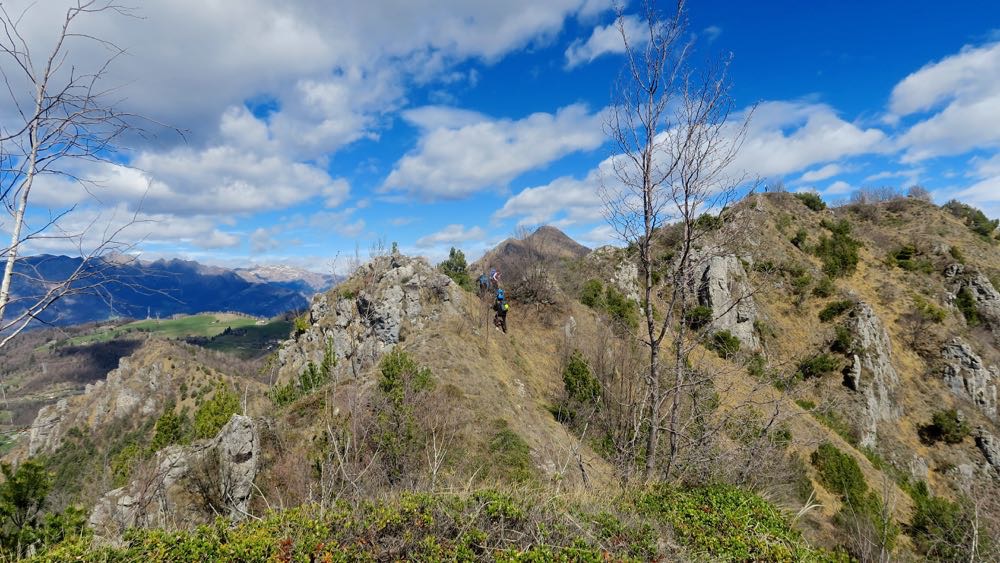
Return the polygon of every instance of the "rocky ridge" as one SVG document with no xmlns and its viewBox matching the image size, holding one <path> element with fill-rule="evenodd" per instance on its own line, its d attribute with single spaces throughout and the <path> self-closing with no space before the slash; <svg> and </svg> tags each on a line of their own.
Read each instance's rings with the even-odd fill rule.
<svg viewBox="0 0 1000 563">
<path fill-rule="evenodd" d="M 855 349 L 859 351 L 853 355 L 853 362 L 844 378 L 849 386 L 863 396 L 860 446 L 872 448 L 876 446 L 879 423 L 896 420 L 900 414 L 895 397 L 895 393 L 900 381 L 899 376 L 892 362 L 892 345 L 887 331 L 881 320 L 869 304 L 859 303 L 852 312 L 847 322 L 852 333 L 855 337 Z"/>
<path fill-rule="evenodd" d="M 699 303 L 712 309 L 714 330 L 727 330 L 740 341 L 742 348 L 752 351 L 760 350 L 761 344 L 755 329 L 755 322 L 758 317 L 758 311 L 753 299 L 753 292 L 747 278 L 747 273 L 738 256 L 730 255 L 710 256 L 700 261 L 700 267 L 698 295 Z"/>
<path fill-rule="evenodd" d="M 434 269 L 423 258 L 411 258 L 395 252 L 371 261 L 354 274 L 349 282 L 313 298 L 310 308 L 307 328 L 282 345 L 278 355 L 279 377 L 286 380 L 298 376 L 310 362 L 319 365 L 328 349 L 341 361 L 336 368 L 338 375 L 359 375 L 361 371 L 374 365 L 383 354 L 389 351 L 404 338 L 407 330 L 419 330 L 447 311 L 455 311 L 462 291 L 450 278 Z"/>
</svg>

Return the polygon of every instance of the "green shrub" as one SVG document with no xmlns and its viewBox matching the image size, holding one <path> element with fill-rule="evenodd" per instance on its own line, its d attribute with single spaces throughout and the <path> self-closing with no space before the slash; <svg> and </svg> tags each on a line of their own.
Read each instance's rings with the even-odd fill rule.
<svg viewBox="0 0 1000 563">
<path fill-rule="evenodd" d="M 704 213 L 695 219 L 694 227 L 699 230 L 704 231 L 711 231 L 720 229 L 723 225 L 723 220 L 721 216 L 716 216 L 709 213 Z"/>
<path fill-rule="evenodd" d="M 796 399 L 795 402 L 796 404 L 805 410 L 809 411 L 813 410 L 816 406 L 815 402 L 807 399 Z"/>
<path fill-rule="evenodd" d="M 603 285 L 600 280 L 592 279 L 586 282 L 583 287 L 581 292 L 580 301 L 585 305 L 592 308 L 597 309 L 603 308 Z"/>
<path fill-rule="evenodd" d="M 562 374 L 565 392 L 570 399 L 582 403 L 594 403 L 600 398 L 601 389 L 600 382 L 593 376 L 587 363 L 579 351 L 574 351 Z"/>
<path fill-rule="evenodd" d="M 829 304 L 821 310 L 818 316 L 822 322 L 828 322 L 846 312 L 854 307 L 855 303 L 850 300 L 839 300 Z"/>
<path fill-rule="evenodd" d="M 713 310 L 710 306 L 700 305 L 687 310 L 686 325 L 693 330 L 699 330 L 712 322 L 714 314 Z"/>
<path fill-rule="evenodd" d="M 854 335 L 846 326 L 837 326 L 835 329 L 835 337 L 830 346 L 832 351 L 848 355 L 854 353 Z"/>
<path fill-rule="evenodd" d="M 529 481 L 535 477 L 535 470 L 531 455 L 530 448 L 523 438 L 510 428 L 506 420 L 497 419 L 492 422 L 492 436 L 489 443 L 488 450 L 491 463 L 489 471 L 493 476 L 510 482 L 521 483 Z"/>
<path fill-rule="evenodd" d="M 955 304 L 963 316 L 970 327 L 978 326 L 981 322 L 981 318 L 977 308 L 975 299 L 968 287 L 962 287 L 958 293 L 955 300 Z"/>
<path fill-rule="evenodd" d="M 190 432 L 190 422 L 184 414 L 179 415 L 174 412 L 173 405 L 168 405 L 165 411 L 156 421 L 153 437 L 149 444 L 148 451 L 153 453 L 169 445 L 185 442 Z"/>
<path fill-rule="evenodd" d="M 977 527 L 976 516 L 968 507 L 967 499 L 962 499 L 961 503 L 930 495 L 925 483 L 921 482 L 914 489 L 915 510 L 908 529 L 909 535 L 913 538 L 916 549 L 929 560 L 940 561 L 971 561 L 974 553 L 982 554 L 987 552 L 989 539 Z"/>
<path fill-rule="evenodd" d="M 235 414 L 240 410 L 239 397 L 222 385 L 218 385 L 211 399 L 204 402 L 199 406 L 194 415 L 193 428 L 195 438 L 213 438 L 229 420 Z"/>
<path fill-rule="evenodd" d="M 677 541 L 689 549 L 694 560 L 731 561 L 832 561 L 838 559 L 831 554 L 810 548 L 779 510 L 757 495 L 733 486 L 721 484 L 692 488 L 658 485 L 638 497 L 636 504 L 640 512 L 654 517 L 672 527 Z"/>
<path fill-rule="evenodd" d="M 888 263 L 893 266 L 912 272 L 916 271 L 926 273 L 932 273 L 934 270 L 934 265 L 930 260 L 921 256 L 922 254 L 913 244 L 905 245 L 896 250 L 890 252 L 888 256 Z"/>
<path fill-rule="evenodd" d="M 708 347 L 716 352 L 721 358 L 730 358 L 736 355 L 740 349 L 740 342 L 729 330 L 724 330 L 714 333 L 708 343 Z"/>
<path fill-rule="evenodd" d="M 305 333 L 309 329 L 310 325 L 310 314 L 307 312 L 299 316 L 294 319 L 293 328 L 294 326 L 294 336 L 298 336 Z"/>
<path fill-rule="evenodd" d="M 990 220 L 981 210 L 955 200 L 951 200 L 942 207 L 947 210 L 955 216 L 964 220 L 965 224 L 975 233 L 987 239 L 991 237 L 1000 223 L 1000 220 Z"/>
<path fill-rule="evenodd" d="M 333 347 L 332 341 L 328 341 L 325 347 L 322 361 L 318 369 L 314 362 L 310 360 L 300 374 L 298 378 L 283 385 L 278 385 L 271 389 L 269 396 L 275 405 L 282 406 L 289 404 L 310 393 L 325 384 L 329 381 L 337 364 L 336 353 Z"/>
<path fill-rule="evenodd" d="M 960 247 L 954 246 L 949 247 L 949 254 L 958 262 L 962 264 L 966 264 L 966 258 L 963 252 Z"/>
<path fill-rule="evenodd" d="M 938 410 L 933 414 L 931 423 L 922 426 L 918 431 L 922 441 L 928 444 L 933 444 L 940 441 L 950 444 L 958 444 L 971 434 L 971 429 L 967 423 L 959 418 L 958 412 L 954 409 Z"/>
<path fill-rule="evenodd" d="M 859 260 L 859 250 L 862 246 L 861 242 L 851 237 L 851 227 L 849 221 L 843 220 L 836 223 L 831 223 L 824 220 L 821 224 L 831 232 L 831 236 L 821 236 L 813 252 L 823 261 L 824 266 L 823 270 L 829 276 L 834 278 L 848 275 L 854 272 Z"/>
<path fill-rule="evenodd" d="M 629 299 L 614 287 L 609 285 L 605 289 L 605 310 L 613 321 L 623 326 L 633 329 L 638 325 L 638 308 L 635 302 Z"/>
<path fill-rule="evenodd" d="M 808 232 L 804 229 L 799 229 L 796 233 L 790 240 L 790 241 L 796 248 L 803 249 L 808 238 Z"/>
<path fill-rule="evenodd" d="M 449 257 L 438 265 L 438 269 L 449 277 L 458 285 L 464 289 L 469 291 L 473 291 L 473 282 L 467 270 L 467 263 L 464 253 L 460 250 L 452 247 L 449 253 Z"/>
<path fill-rule="evenodd" d="M 828 354 L 823 353 L 811 357 L 802 361 L 798 366 L 796 375 L 798 379 L 806 379 L 821 376 L 835 371 L 840 367 L 840 363 L 833 357 Z"/>
<path fill-rule="evenodd" d="M 817 471 L 819 481 L 827 490 L 848 499 L 862 499 L 869 489 L 857 461 L 850 455 L 842 452 L 829 442 L 824 442 L 811 455 L 811 462 Z"/>
<path fill-rule="evenodd" d="M 826 204 L 818 194 L 813 192 L 801 192 L 794 194 L 794 197 L 810 209 L 814 211 L 820 211 L 826 208 Z"/>
<path fill-rule="evenodd" d="M 836 290 L 834 281 L 828 276 L 824 276 L 813 289 L 813 295 L 818 297 L 825 298 L 832 296 Z"/>
</svg>

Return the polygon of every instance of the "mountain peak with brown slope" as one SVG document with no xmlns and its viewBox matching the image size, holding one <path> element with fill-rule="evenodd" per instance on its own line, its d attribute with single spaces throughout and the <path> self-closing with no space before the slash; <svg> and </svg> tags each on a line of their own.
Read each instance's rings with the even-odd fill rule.
<svg viewBox="0 0 1000 563">
<path fill-rule="evenodd" d="M 480 270 L 485 271 L 495 267 L 503 272 L 513 269 L 526 262 L 536 262 L 552 260 L 577 260 L 590 253 L 591 249 L 577 242 L 556 227 L 544 225 L 538 228 L 528 236 L 517 236 L 506 239 L 470 266 L 471 274 Z"/>
</svg>

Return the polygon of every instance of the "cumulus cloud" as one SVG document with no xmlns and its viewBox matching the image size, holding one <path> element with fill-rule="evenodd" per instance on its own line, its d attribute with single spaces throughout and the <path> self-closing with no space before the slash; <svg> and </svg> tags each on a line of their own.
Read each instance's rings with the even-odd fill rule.
<svg viewBox="0 0 1000 563">
<path fill-rule="evenodd" d="M 864 128 L 841 119 L 829 105 L 798 102 L 773 101 L 761 103 L 753 115 L 748 133 L 734 164 L 735 169 L 744 170 L 762 177 L 779 176 L 797 172 L 819 163 L 839 160 L 850 156 L 889 151 L 890 147 L 885 132 L 875 128 Z"/>
<path fill-rule="evenodd" d="M 384 183 L 383 190 L 407 192 L 427 200 L 462 198 L 487 188 L 503 186 L 522 173 L 545 165 L 573 152 L 595 149 L 606 140 L 602 130 L 604 112 L 591 113 L 583 104 L 574 104 L 560 109 L 555 114 L 536 113 L 519 120 L 503 119 L 494 120 L 466 111 L 435 107 L 405 112 L 403 117 L 423 130 L 417 148 L 400 159 Z"/>
<path fill-rule="evenodd" d="M 905 150 L 903 162 L 915 162 L 936 156 L 961 154 L 971 149 L 987 146 L 1000 146 L 1000 73 L 1000 41 L 978 47 L 966 47 L 956 54 L 926 66 L 908 76 L 894 87 L 890 100 L 890 121 L 897 121 L 900 116 L 932 112 L 929 116 L 919 121 L 903 133 L 898 140 L 899 146 Z"/>
<path fill-rule="evenodd" d="M 840 174 L 843 170 L 841 166 L 837 164 L 829 164 L 817 169 L 809 170 L 802 175 L 798 180 L 805 182 L 815 182 L 827 179 Z"/>
<path fill-rule="evenodd" d="M 571 69 L 582 64 L 588 63 L 605 54 L 611 54 L 624 53 L 625 47 L 617 22 L 613 22 L 607 25 L 595 27 L 587 40 L 578 39 L 571 44 L 565 52 L 565 69 Z M 623 17 L 622 22 L 626 35 L 635 47 L 640 47 L 648 41 L 648 32 L 647 25 L 636 16 L 630 16 Z"/>
<path fill-rule="evenodd" d="M 494 219 L 507 219 L 519 216 L 518 225 L 548 224 L 558 220 L 562 226 L 568 226 L 596 221 L 602 218 L 603 204 L 600 194 L 602 179 L 611 163 L 607 160 L 603 165 L 592 170 L 582 179 L 566 176 L 558 178 L 544 185 L 527 188 L 507 200 L 502 208 L 494 214 Z"/>
<path fill-rule="evenodd" d="M 315 166 L 290 161 L 279 155 L 265 156 L 228 146 L 217 146 L 198 151 L 184 146 L 165 152 L 142 152 L 133 159 L 133 167 L 109 163 L 98 163 L 80 172 L 96 184 L 88 187 L 59 177 L 47 177 L 38 184 L 37 202 L 51 205 L 69 205 L 96 200 L 103 205 L 125 203 L 148 212 L 182 215 L 198 215 L 248 213 L 284 208 L 321 195 L 327 207 L 337 206 L 348 197 L 350 188 L 346 180 L 331 178 L 327 172 Z"/>
<path fill-rule="evenodd" d="M 467 229 L 462 225 L 458 224 L 452 224 L 439 231 L 429 235 L 419 238 L 415 244 L 418 248 L 429 248 L 439 246 L 458 246 L 467 245 L 471 242 L 475 242 L 483 240 L 486 236 L 485 231 L 479 227 L 474 227 Z"/>
<path fill-rule="evenodd" d="M 829 185 L 822 193 L 827 196 L 838 196 L 847 194 L 853 191 L 854 189 L 850 184 L 844 181 L 836 181 Z"/>
</svg>

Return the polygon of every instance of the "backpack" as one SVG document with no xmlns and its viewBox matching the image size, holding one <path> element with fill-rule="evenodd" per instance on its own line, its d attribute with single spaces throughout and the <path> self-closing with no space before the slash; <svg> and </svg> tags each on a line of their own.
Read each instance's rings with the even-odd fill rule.
<svg viewBox="0 0 1000 563">
<path fill-rule="evenodd" d="M 509 303 L 507 303 L 505 302 L 502 307 L 504 312 L 509 311 L 510 306 Z"/>
<path fill-rule="evenodd" d="M 496 299 L 499 300 L 504 300 L 505 298 L 505 294 L 503 289 L 498 289 Z"/>
</svg>

